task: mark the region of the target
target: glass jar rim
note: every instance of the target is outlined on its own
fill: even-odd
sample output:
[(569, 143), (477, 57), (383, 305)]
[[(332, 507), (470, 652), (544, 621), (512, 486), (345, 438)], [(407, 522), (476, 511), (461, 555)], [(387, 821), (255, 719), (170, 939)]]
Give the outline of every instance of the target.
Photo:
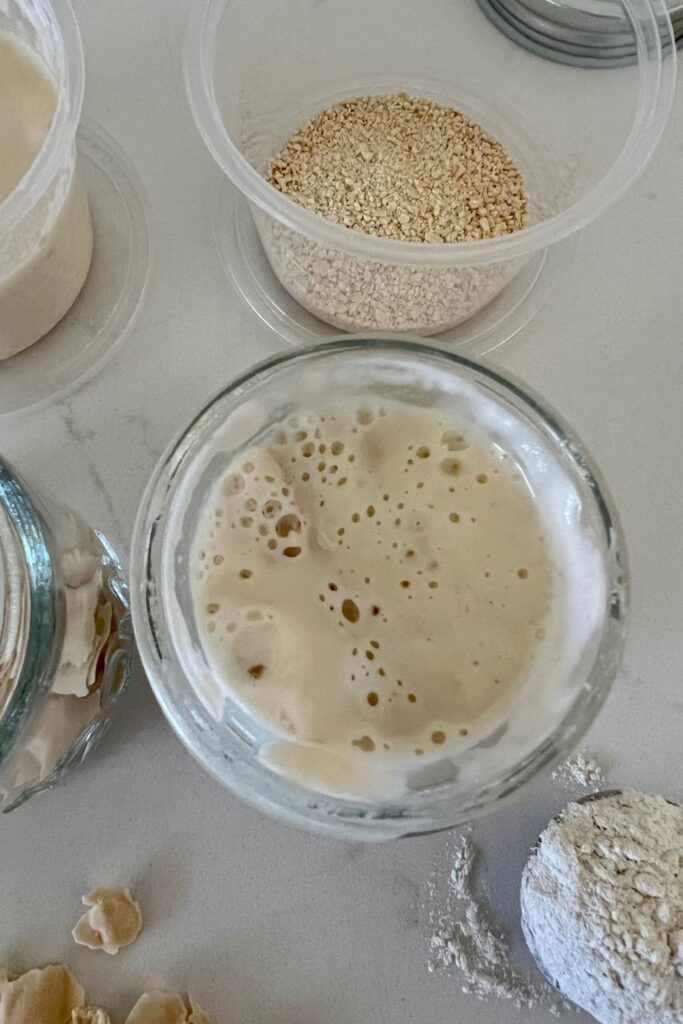
[(52, 182), (69, 149), (73, 145), (82, 109), (85, 81), (85, 70), (82, 40), (71, 0), (31, 0), (32, 15), (52, 36), (59, 51), (61, 67), (61, 80), (56, 82), (59, 93), (57, 107), (48, 132), (39, 153), (21, 180), (0, 205), (0, 237), (12, 230), (34, 206)]
[[(549, 763), (567, 755), (587, 729), (604, 702), (616, 675), (625, 633), (625, 619), (628, 603), (628, 568), (620, 525), (609, 496), (585, 449), (561, 420), (513, 377), (440, 348), (406, 338), (379, 339), (349, 336), (276, 355), (245, 372), (210, 400), (166, 450), (151, 477), (137, 515), (132, 544), (132, 604), (134, 625), (141, 657), (156, 698), (177, 735), (204, 768), (225, 786), (258, 808), (306, 828), (367, 838), (384, 838), (452, 826), (495, 805)], [(327, 798), (276, 776), (264, 766), (240, 770), (239, 778), (230, 775), (238, 758), (212, 762), (200, 742), (193, 743), (182, 711), (169, 694), (168, 679), (175, 675), (180, 687), (189, 686), (187, 673), (176, 654), (167, 615), (159, 594), (165, 586), (162, 565), (166, 552), (164, 536), (183, 477), (205, 442), (223, 424), (212, 415), (222, 400), (248, 393), (251, 386), (272, 377), (282, 368), (324, 357), (374, 351), (378, 355), (402, 354), (440, 362), (458, 372), (476, 374), (489, 386), (512, 399), (571, 461), (569, 469), (593, 504), (604, 545), (608, 600), (604, 608), (595, 658), (582, 674), (582, 688), (551, 733), (513, 767), (502, 770), (470, 794), (453, 818), (453, 795), (444, 791), (419, 805), (419, 799), (394, 802), (391, 812), (372, 804), (329, 798), (340, 809), (338, 818), (321, 809)], [(220, 731), (220, 723), (192, 709), (191, 718), (201, 718), (200, 732)], [(399, 814), (395, 805), (403, 803)]]
[[(55, 569), (49, 540), (42, 519), (30, 494), (21, 480), (5, 460), (0, 457), (0, 512), (8, 527), (6, 535), (13, 548), (13, 553), (21, 562), (22, 579), (13, 594), (9, 594), (10, 600), (24, 601), (27, 612), (24, 636), (22, 640), (21, 664), (15, 681), (0, 711), (0, 765), (6, 759), (34, 706), (36, 696), (48, 685), (55, 648), (55, 637), (58, 624)], [(4, 623), (0, 623), (0, 630), (4, 628)]]
[(639, 73), (636, 108), (630, 132), (610, 169), (585, 193), (562, 212), (511, 234), (481, 240), (434, 245), (379, 237), (331, 222), (300, 205), (271, 185), (243, 154), (228, 133), (220, 113), (213, 82), (213, 41), (228, 0), (196, 0), (191, 9), (184, 47), (184, 75), (189, 104), (199, 132), (216, 162), (247, 199), (263, 212), (291, 230), (314, 239), (318, 243), (363, 259), (422, 267), (446, 267), (487, 264), (532, 253), (566, 237), (588, 224), (615, 202), (637, 178), (657, 146), (672, 107), (676, 77), (676, 52), (673, 31), (665, 0), (621, 0), (634, 33)]

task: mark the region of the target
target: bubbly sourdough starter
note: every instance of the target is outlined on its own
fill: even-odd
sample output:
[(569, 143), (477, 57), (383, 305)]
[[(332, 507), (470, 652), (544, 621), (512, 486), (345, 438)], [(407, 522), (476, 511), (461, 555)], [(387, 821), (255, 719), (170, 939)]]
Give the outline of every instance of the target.
[(555, 587), (555, 567), (532, 494), (517, 465), (482, 433), (460, 427), (440, 413), (386, 402), (382, 406), (326, 410), (296, 417), (284, 430), (242, 454), (216, 484), (193, 542), (191, 558), (193, 604), (200, 638), (215, 676), (221, 681), (214, 711), (219, 714), (225, 695), (237, 701), (274, 737), (264, 756), (279, 771), (325, 793), (372, 799), (401, 793), (407, 772), (470, 746), (523, 683), (544, 640)]
[[(92, 228), (86, 195), (73, 164), (62, 171), (21, 221), (0, 237), (0, 360), (10, 357), (36, 341), (50, 330), (70, 308), (81, 289), (89, 268), (92, 254)], [(0, 31), (0, 204), (13, 192), (35, 160), (48, 133), (58, 102), (55, 84), (45, 68), (24, 44), (10, 34)]]

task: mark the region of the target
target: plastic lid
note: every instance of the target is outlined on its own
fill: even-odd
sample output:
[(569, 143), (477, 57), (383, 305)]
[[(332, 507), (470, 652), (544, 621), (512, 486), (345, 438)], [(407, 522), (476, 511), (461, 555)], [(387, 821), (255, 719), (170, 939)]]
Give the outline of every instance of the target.
[[(560, 62), (582, 66), (610, 66), (634, 63), (637, 59), (635, 37), (619, 0), (478, 0), (480, 6), (492, 22), (511, 39), (538, 55)], [(683, 39), (683, 0), (668, 0), (667, 6), (670, 14), (676, 41)]]

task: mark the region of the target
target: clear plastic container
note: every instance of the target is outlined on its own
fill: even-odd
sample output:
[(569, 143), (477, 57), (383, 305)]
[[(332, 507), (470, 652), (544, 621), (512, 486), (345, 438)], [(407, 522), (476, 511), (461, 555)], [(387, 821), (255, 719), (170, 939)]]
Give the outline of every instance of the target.
[(44, 336), (67, 312), (79, 294), (87, 276), (92, 256), (93, 236), (87, 196), (79, 176), (76, 161), (76, 134), (83, 100), (84, 70), (82, 43), (70, 0), (10, 0), (0, 8), (0, 31), (16, 36), (42, 61), (56, 84), (58, 96), (57, 108), (43, 146), (31, 167), (0, 207), (0, 360), (9, 358)]
[(108, 725), (114, 705), (128, 681), (133, 645), (125, 578), (121, 563), (108, 541), (67, 508), (30, 490), (5, 461), (0, 460), (0, 808), (11, 811), (33, 794), (54, 785), (69, 769), (80, 764)]
[(66, 315), (42, 340), (0, 363), (0, 417), (31, 407), (36, 408), (63, 397), (98, 372), (126, 334), (141, 304), (150, 265), (150, 237), (147, 213), (148, 205), (144, 186), (136, 169), (122, 148), (98, 123), (82, 117), (77, 137), (79, 175), (87, 191), (95, 241), (92, 260), (86, 281), (77, 299)]
[[(590, 71), (546, 62), (516, 45), (493, 26), (475, 3), (446, 0), (328, 0), (195, 0), (185, 50), (185, 83), (198, 128), (218, 164), (248, 202), (267, 256), (277, 278), (297, 301), (323, 320), (345, 330), (433, 334), (465, 321), (491, 301), (533, 256), (583, 227), (606, 209), (637, 178), (658, 142), (672, 103), (675, 73), (671, 28), (664, 0), (622, 0), (637, 46), (638, 62), (634, 67)], [(530, 226), (508, 236), (456, 244), (428, 244), (377, 238), (324, 220), (270, 186), (263, 176), (271, 159), (303, 120), (346, 96), (404, 91), (456, 107), (480, 123), (503, 143), (524, 174), (530, 205)]]
[[(164, 454), (148, 486), (139, 511), (133, 539), (131, 597), (135, 631), (142, 659), (157, 699), (180, 739), (205, 769), (244, 800), (293, 824), (347, 838), (380, 840), (452, 826), (491, 810), (544, 766), (567, 755), (578, 742), (600, 708), (616, 675), (624, 638), (627, 597), (627, 572), (621, 536), (609, 499), (583, 448), (555, 415), (514, 381), (451, 353), (413, 341), (351, 338), (290, 351), (250, 370), (211, 401)], [(537, 673), (538, 685), (528, 678), (505, 711), (505, 720), (473, 737), (466, 748), (412, 775), (399, 799), (362, 801), (329, 796), (276, 771), (267, 758), (273, 736), (241, 703), (211, 686), (216, 678), (198, 632), (191, 590), (190, 552), (197, 525), (216, 484), (236, 455), (277, 432), (294, 415), (326, 407), (331, 395), (354, 408), (386, 399), (461, 414), (469, 403), (486, 405), (491, 434), (516, 461), (533, 491), (561, 478), (548, 533), (576, 528), (590, 546), (592, 572), (599, 581), (589, 599), (594, 605), (580, 636), (573, 630), (568, 658), (552, 653), (552, 670)], [(586, 599), (576, 600), (568, 624), (585, 615)]]

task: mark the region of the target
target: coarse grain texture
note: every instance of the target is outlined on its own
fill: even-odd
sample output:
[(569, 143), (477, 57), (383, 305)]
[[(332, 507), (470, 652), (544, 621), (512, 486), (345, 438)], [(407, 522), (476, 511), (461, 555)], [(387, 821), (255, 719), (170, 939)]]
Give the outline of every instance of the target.
[(286, 227), (273, 218), (258, 214), (256, 218), (261, 240), (275, 274), (290, 294), (314, 315), (342, 330), (408, 332), (428, 336), (460, 324), (476, 314), (494, 298), (524, 264), (524, 258), (510, 259), (490, 264), (431, 268), (364, 259), (320, 243), (308, 236)]
[(267, 180), (281, 192), (330, 221), (380, 237), (426, 243), (457, 242), (501, 236), (525, 227), (528, 205), (521, 172), (501, 144), (475, 122), (453, 108), (401, 93), (347, 99), (321, 112), (304, 124), (289, 140), (268, 167)]
[(683, 1024), (683, 809), (655, 796), (627, 791), (584, 804), (571, 803), (560, 818), (551, 821), (527, 864), (522, 881), (522, 922), (529, 947), (547, 976), (553, 979), (563, 993), (603, 1024)]

